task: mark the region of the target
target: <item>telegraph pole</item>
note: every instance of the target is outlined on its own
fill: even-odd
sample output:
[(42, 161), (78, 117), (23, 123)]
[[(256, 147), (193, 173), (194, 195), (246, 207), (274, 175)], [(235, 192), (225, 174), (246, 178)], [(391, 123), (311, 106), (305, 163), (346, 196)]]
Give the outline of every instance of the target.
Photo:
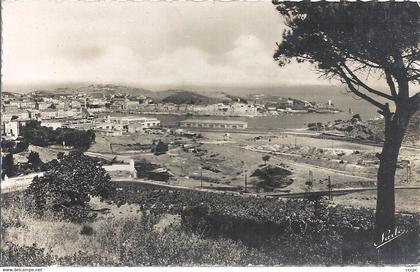
[(406, 169), (407, 167), (407, 173), (406, 182), (409, 183), (411, 182), (411, 167), (410, 162), (409, 160)]
[(247, 191), (247, 169), (245, 169), (245, 174), (244, 178), (245, 184), (245, 194)]
[(333, 200), (332, 189), (331, 179), (329, 175), (328, 178), (328, 186), (327, 184), (329, 191), (329, 200), (333, 201), (331, 200)]
[(201, 185), (200, 185), (202, 189), (203, 185), (203, 178), (202, 167), (200, 167), (200, 181)]

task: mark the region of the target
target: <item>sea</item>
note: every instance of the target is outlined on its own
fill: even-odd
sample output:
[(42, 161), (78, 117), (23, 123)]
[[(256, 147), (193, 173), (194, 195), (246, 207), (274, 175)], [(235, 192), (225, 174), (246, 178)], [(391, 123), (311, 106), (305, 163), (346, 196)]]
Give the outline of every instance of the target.
[(188, 119), (224, 120), (236, 120), (248, 122), (248, 128), (258, 130), (268, 130), (291, 129), (301, 129), (306, 128), (309, 123), (326, 122), (337, 120), (339, 119), (344, 120), (350, 119), (353, 115), (347, 112), (342, 112), (340, 113), (330, 114), (325, 113), (321, 114), (311, 113), (297, 113), (283, 114), (276, 116), (241, 117), (219, 116), (199, 116), (195, 115), (191, 116), (183, 115), (172, 115), (168, 114), (150, 115), (144, 115), (142, 116), (155, 117), (161, 121), (162, 126), (169, 127), (177, 127), (180, 121)]
[[(297, 129), (306, 128), (309, 123), (323, 122), (324, 123), (340, 119), (343, 120), (348, 120), (355, 114), (359, 114), (363, 120), (371, 119), (379, 117), (376, 108), (367, 102), (347, 92), (343, 86), (337, 86), (316, 85), (312, 86), (270, 87), (251, 87), (247, 88), (241, 87), (223, 88), (196, 86), (182, 86), (182, 89), (202, 93), (206, 95), (217, 92), (221, 92), (232, 95), (245, 96), (252, 94), (256, 94), (273, 95), (281, 97), (289, 97), (307, 101), (313, 101), (322, 103), (326, 103), (330, 100), (338, 108), (343, 111), (339, 113), (282, 113), (278, 116), (248, 117), (232, 117), (210, 116), (149, 115), (149, 116), (156, 117), (161, 121), (162, 125), (174, 127), (178, 126), (180, 121), (188, 119), (213, 119), (236, 120), (246, 121), (250, 129), (266, 130), (287, 129)], [(69, 87), (68, 85), (56, 86), (54, 87)], [(81, 86), (86, 86), (84, 82)]]
[(284, 97), (291, 97), (302, 100), (326, 103), (330, 100), (338, 108), (343, 111), (338, 113), (281, 113), (277, 116), (241, 117), (210, 116), (162, 115), (149, 115), (159, 119), (162, 125), (173, 127), (178, 126), (180, 121), (188, 119), (199, 119), (234, 120), (247, 121), (249, 129), (264, 130), (293, 129), (301, 129), (306, 128), (309, 123), (315, 123), (320, 122), (325, 123), (336, 120), (346, 120), (351, 119), (354, 114), (359, 114), (363, 120), (378, 118), (380, 116), (375, 107), (363, 100), (358, 99), (353, 96), (338, 89), (335, 92), (330, 90), (324, 90), (309, 91), (311, 90), (299, 91), (295, 89), (289, 91), (285, 90), (275, 94)]

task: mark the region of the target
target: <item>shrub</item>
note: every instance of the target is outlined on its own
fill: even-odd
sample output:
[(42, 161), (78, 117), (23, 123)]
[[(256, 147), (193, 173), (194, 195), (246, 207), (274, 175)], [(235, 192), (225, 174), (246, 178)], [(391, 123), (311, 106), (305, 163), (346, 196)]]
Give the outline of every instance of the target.
[(94, 233), (94, 229), (91, 226), (85, 225), (84, 224), (80, 232), (81, 235), (85, 235), (89, 236), (93, 234)]
[(17, 171), (17, 168), (15, 164), (14, 163), (13, 154), (10, 153), (3, 157), (2, 164), (2, 179), (7, 175), (8, 177), (12, 177), (16, 175)]
[(52, 128), (40, 126), (40, 122), (31, 122), (22, 128), (22, 134), (25, 142), (28, 143), (39, 146), (46, 146), (54, 144), (63, 144), (63, 141), (67, 146), (72, 146), (77, 149), (82, 150), (86, 150), (90, 147), (91, 143), (95, 141), (95, 134), (93, 130), (89, 130), (87, 131), (68, 128), (60, 128), (53, 130)]
[(61, 218), (76, 222), (82, 222), (95, 215), (90, 209), (88, 203), (90, 200), (91, 196), (109, 197), (114, 190), (110, 177), (97, 161), (79, 152), (72, 152), (68, 155), (63, 155), (60, 160), (56, 160), (49, 165), (50, 169), (45, 173), (43, 177), (35, 177), (26, 193), (34, 198), (34, 207), (37, 213), (41, 215), (47, 210), (51, 211)]
[(262, 159), (265, 163), (266, 165), (268, 161), (269, 161), (271, 157), (270, 155), (264, 155), (262, 158)]
[(28, 158), (28, 163), (31, 164), (31, 165), (36, 172), (40, 167), (42, 164), (42, 162), (39, 156), (39, 153), (37, 152), (31, 151), (27, 158)]
[(36, 244), (34, 244), (31, 246), (19, 246), (9, 242), (7, 245), (7, 250), (1, 248), (2, 254), (2, 258), (0, 261), (0, 266), (13, 266), (17, 267), (24, 266), (48, 266), (52, 264), (52, 257), (48, 254), (45, 253), (43, 249), (38, 248)]
[(159, 141), (154, 149), (154, 151), (153, 151), (155, 155), (159, 155), (164, 154), (168, 151), (168, 144), (161, 141)]
[[(249, 196), (245, 198), (235, 195), (216, 193), (159, 189), (155, 187), (127, 183), (119, 185), (124, 189), (115, 195), (115, 201), (122, 203), (138, 203), (155, 214), (169, 213), (182, 215), (182, 226), (187, 230), (198, 235), (203, 235), (209, 239), (216, 239), (221, 237), (232, 239), (263, 251), (276, 251), (281, 263), (290, 261), (294, 266), (299, 260), (291, 256), (300, 250), (300, 256), (310, 264), (355, 264), (359, 265), (376, 263), (377, 253), (373, 245), (374, 210), (361, 208), (348, 208), (341, 206), (334, 206), (322, 201), (268, 199)], [(397, 225), (408, 231), (406, 238), (400, 240), (400, 251), (405, 253), (393, 256), (392, 263), (414, 263), (418, 257), (419, 234), (418, 225), (418, 216), (411, 215), (407, 216), (397, 215), (398, 221)], [(282, 248), (288, 246), (288, 251)], [(284, 239), (283, 244), (278, 243)]]

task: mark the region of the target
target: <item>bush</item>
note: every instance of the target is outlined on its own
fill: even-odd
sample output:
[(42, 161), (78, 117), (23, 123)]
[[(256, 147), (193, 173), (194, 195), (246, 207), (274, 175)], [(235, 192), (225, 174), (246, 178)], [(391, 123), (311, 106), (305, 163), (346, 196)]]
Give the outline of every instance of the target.
[[(333, 263), (337, 265), (348, 264), (362, 265), (375, 263), (377, 259), (377, 252), (373, 246), (374, 210), (361, 208), (346, 208), (342, 206), (334, 206), (322, 201), (269, 199), (254, 197), (243, 197), (236, 195), (192, 191), (168, 190), (150, 186), (127, 183), (119, 185), (124, 189), (116, 193), (114, 200), (119, 203), (136, 203), (156, 214), (169, 213), (182, 215), (182, 224), (184, 228), (198, 235), (203, 235), (209, 239), (214, 239), (222, 237), (235, 240), (249, 246), (265, 252), (276, 251), (279, 259), (293, 265), (301, 261), (293, 257), (299, 250), (302, 257), (302, 263), (324, 265)], [(418, 257), (419, 237), (418, 216), (413, 215), (405, 216), (397, 214), (398, 221), (397, 225), (408, 231), (406, 237), (400, 240), (400, 250), (403, 254), (395, 255), (390, 262), (402, 264), (414, 263)]]
[(16, 154), (24, 151), (28, 149), (29, 143), (26, 141), (19, 141), (16, 143), (15, 141), (2, 139), (1, 146), (3, 151), (6, 152), (14, 154)]
[(82, 222), (94, 216), (88, 204), (92, 196), (108, 197), (115, 191), (110, 177), (98, 162), (78, 152), (72, 152), (68, 155), (61, 155), (59, 160), (55, 160), (49, 164), (49, 170), (45, 173), (43, 177), (35, 177), (27, 190), (27, 194), (33, 197), (35, 211), (42, 216), (46, 210), (51, 211), (59, 217), (63, 219), (67, 219), (73, 222)]
[(10, 153), (3, 157), (2, 164), (2, 179), (7, 175), (8, 177), (12, 177), (16, 175), (17, 173), (17, 168), (15, 164), (14, 163), (13, 154)]
[(93, 234), (94, 233), (94, 229), (90, 226), (86, 225), (83, 225), (82, 230), (80, 232), (81, 235), (85, 235), (89, 236)]
[(40, 123), (36, 122), (32, 122), (27, 124), (26, 126), (22, 128), (22, 134), (25, 142), (28, 143), (39, 146), (46, 146), (54, 144), (58, 144), (60, 145), (64, 143), (68, 146), (72, 146), (77, 149), (82, 150), (87, 150), (90, 146), (95, 140), (95, 134), (93, 130), (89, 130), (87, 131), (68, 128), (60, 128), (53, 130), (52, 128), (40, 126)]
[(16, 267), (27, 266), (25, 267), (36, 266), (38, 267), (43, 266), (48, 266), (52, 265), (52, 257), (48, 254), (46, 254), (42, 248), (38, 248), (36, 244), (34, 244), (31, 246), (19, 246), (9, 242), (7, 245), (8, 250), (4, 250), (3, 247), (1, 248), (2, 254), (2, 258), (0, 261), (0, 266), (12, 266)]
[(168, 144), (161, 141), (159, 141), (154, 149), (154, 151), (153, 151), (155, 155), (159, 155), (164, 154), (168, 151)]
[(257, 169), (249, 176), (257, 178), (256, 186), (259, 188), (263, 188), (265, 192), (266, 191), (272, 191), (276, 188), (284, 188), (292, 183), (287, 177), (291, 175), (291, 171), (288, 170), (281, 167), (275, 166), (269, 166), (271, 165), (261, 168)]
[(40, 158), (38, 152), (31, 151), (27, 158), (28, 158), (28, 162), (32, 167), (35, 171), (38, 171), (40, 167), (41, 167), (43, 163)]

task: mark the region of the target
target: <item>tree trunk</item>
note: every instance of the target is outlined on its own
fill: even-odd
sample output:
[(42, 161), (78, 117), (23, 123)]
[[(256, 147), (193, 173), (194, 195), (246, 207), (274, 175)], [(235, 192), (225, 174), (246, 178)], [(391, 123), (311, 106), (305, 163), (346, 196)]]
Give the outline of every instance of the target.
[(396, 167), (400, 145), (394, 140), (389, 140), (384, 143), (381, 155), (380, 156), (380, 163), (377, 178), (377, 198), (376, 221), (376, 230), (377, 238), (380, 238), (381, 234), (388, 230), (393, 230), (395, 226), (395, 201), (394, 188)]
[[(375, 235), (376, 242), (380, 243), (383, 234), (387, 235), (387, 232), (393, 233), (395, 229), (395, 194), (394, 190), (395, 180), (395, 176), (399, 152), (404, 136), (409, 119), (409, 114), (405, 110), (397, 109), (394, 115), (385, 115), (385, 141), (383, 145), (382, 153), (378, 155), (380, 161), (377, 178), (377, 201), (376, 212)], [(389, 249), (383, 248), (384, 252), (390, 252), (389, 246), (385, 246)], [(388, 259), (391, 255), (386, 254)]]

